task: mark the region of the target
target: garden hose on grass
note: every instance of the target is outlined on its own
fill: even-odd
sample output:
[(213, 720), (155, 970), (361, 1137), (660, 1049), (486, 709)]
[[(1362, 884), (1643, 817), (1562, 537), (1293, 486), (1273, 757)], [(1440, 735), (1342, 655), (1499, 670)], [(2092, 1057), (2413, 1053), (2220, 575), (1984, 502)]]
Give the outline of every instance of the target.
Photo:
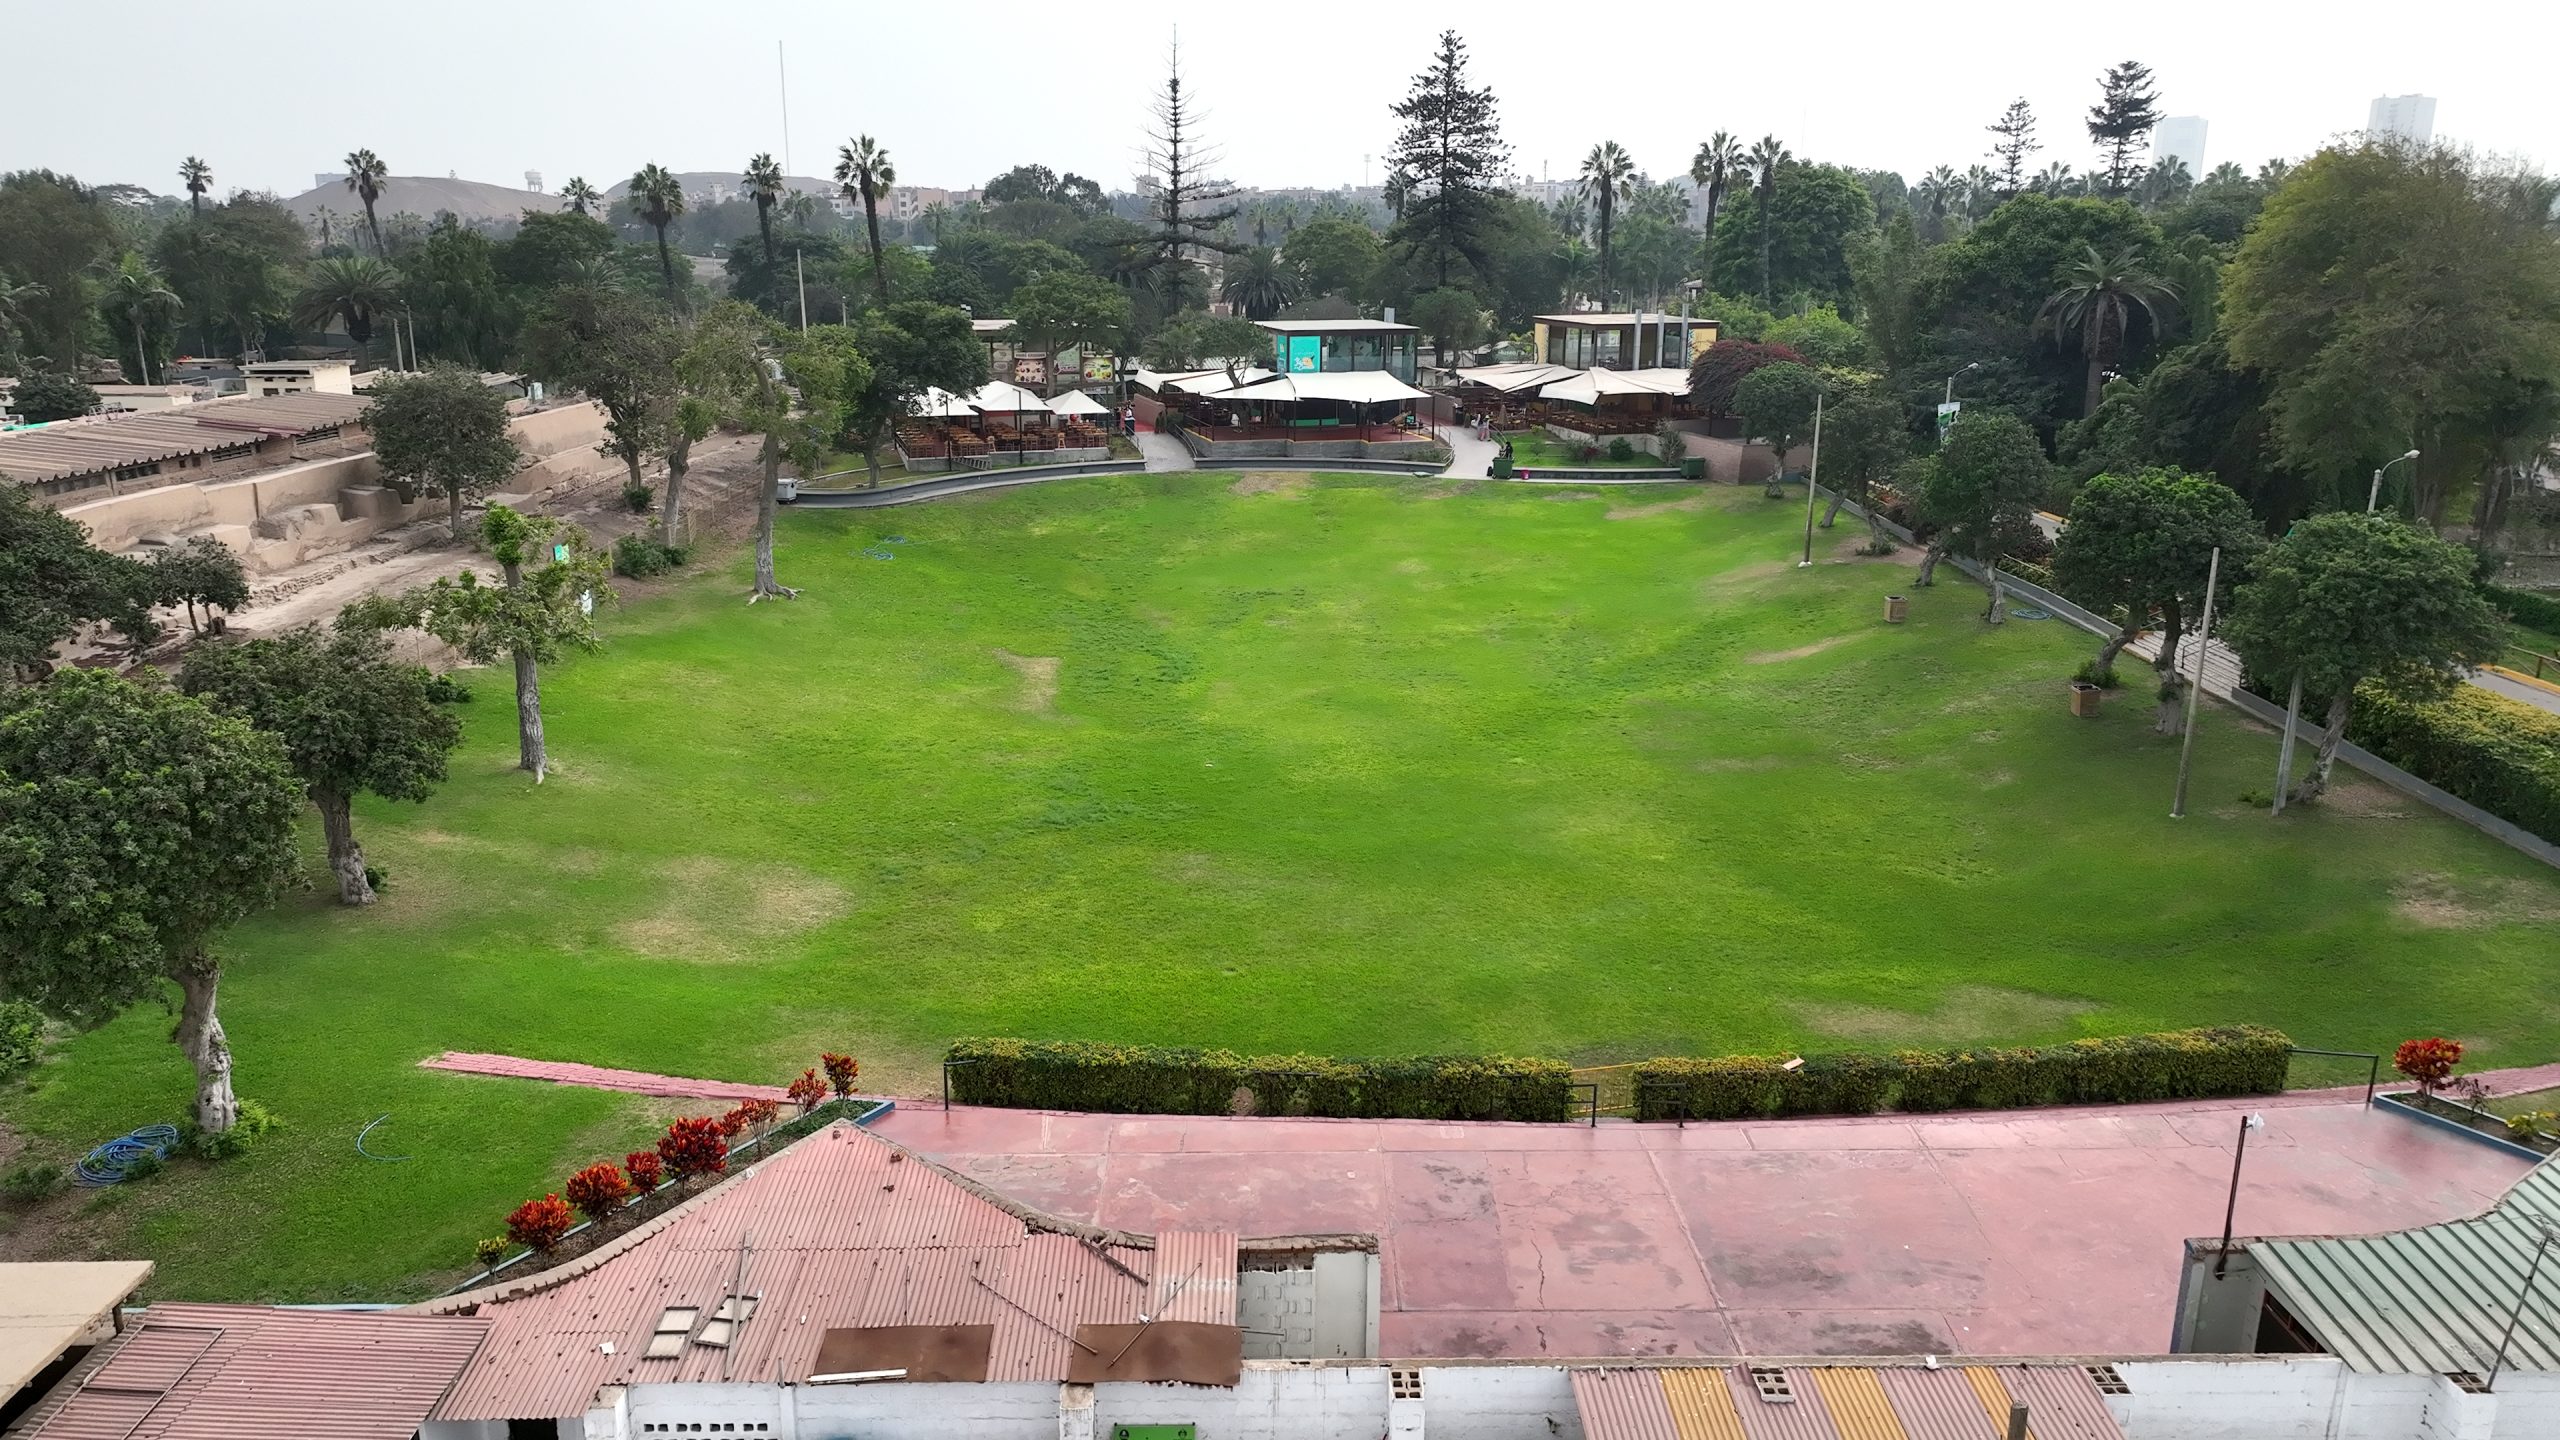
[(375, 1154), (365, 1149), (365, 1139), (375, 1128), (390, 1118), (389, 1111), (376, 1117), (360, 1130), (355, 1142), (357, 1152), (369, 1159), (384, 1162), (404, 1162), (414, 1158), (407, 1156), (387, 1156)]
[(175, 1126), (164, 1123), (144, 1126), (96, 1148), (78, 1162), (76, 1169), (78, 1183), (84, 1186), (100, 1187), (122, 1183), (144, 1157), (163, 1162), (178, 1142), (179, 1134)]

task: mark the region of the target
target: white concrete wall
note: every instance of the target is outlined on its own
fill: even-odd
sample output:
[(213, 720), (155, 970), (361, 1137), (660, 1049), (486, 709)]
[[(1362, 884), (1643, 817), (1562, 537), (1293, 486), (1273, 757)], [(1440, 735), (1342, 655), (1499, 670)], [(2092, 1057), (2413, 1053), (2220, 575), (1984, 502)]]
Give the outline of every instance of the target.
[(1582, 1424), (1566, 1368), (1553, 1366), (1501, 1365), (1425, 1367), (1421, 1371), (1427, 1440), (1436, 1435), (1444, 1440), (1582, 1440)]
[(2330, 1356), (2261, 1356), (2115, 1363), (2132, 1393), (2106, 1398), (2128, 1440), (2458, 1440), (2560, 1440), (2560, 1374), (2502, 1375), (2495, 1395), (2469, 1394), (2440, 1376), (2360, 1374)]
[(1282, 1270), (1244, 1269), (1238, 1273), (1237, 1323), (1245, 1329), (1244, 1352), (1247, 1359), (1367, 1359), (1378, 1354), (1379, 1256), (1365, 1251), (1338, 1251), (1305, 1256), (1309, 1263)]
[(1247, 1370), (1233, 1393), (1194, 1387), (1121, 1383), (1095, 1385), (1095, 1435), (1108, 1436), (1113, 1425), (1196, 1423), (1198, 1440), (1378, 1440), (1386, 1434), (1390, 1376), (1385, 1366)]

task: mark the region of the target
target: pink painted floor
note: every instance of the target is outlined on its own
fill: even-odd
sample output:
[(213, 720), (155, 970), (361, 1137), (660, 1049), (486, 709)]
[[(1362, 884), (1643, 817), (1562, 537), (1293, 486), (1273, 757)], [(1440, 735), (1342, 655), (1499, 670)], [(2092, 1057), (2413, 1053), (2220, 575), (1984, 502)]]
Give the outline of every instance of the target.
[(2256, 1100), (1984, 1114), (1637, 1127), (1076, 1115), (903, 1104), (874, 1128), (1017, 1198), (1069, 1218), (1135, 1230), (1223, 1227), (1248, 1235), (1364, 1231), (1382, 1237), (1382, 1347), (1388, 1356), (1502, 1356), (2161, 1353), (2168, 1345), (2182, 1240), (2219, 1235), (2240, 1114), (2263, 1109), (2267, 1126), (2251, 1136), (2236, 1225), (2241, 1234), (2357, 1233), (2431, 1222), (2477, 1211), (2524, 1173), (2525, 1162), (2361, 1104), (2362, 1089)]

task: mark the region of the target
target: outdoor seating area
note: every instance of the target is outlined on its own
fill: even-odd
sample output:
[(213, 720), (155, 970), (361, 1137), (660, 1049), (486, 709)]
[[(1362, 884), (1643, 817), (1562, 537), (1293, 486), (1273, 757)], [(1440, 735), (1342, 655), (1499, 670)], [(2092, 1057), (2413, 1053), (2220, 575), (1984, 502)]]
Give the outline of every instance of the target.
[(894, 425), (893, 436), (905, 467), (914, 472), (987, 465), (1073, 463), (1109, 457), (1109, 431), (1081, 417), (1085, 413), (1109, 413), (1089, 398), (1071, 414), (1062, 414), (1033, 391), (998, 380), (964, 397), (930, 389), (918, 405), (918, 413)]

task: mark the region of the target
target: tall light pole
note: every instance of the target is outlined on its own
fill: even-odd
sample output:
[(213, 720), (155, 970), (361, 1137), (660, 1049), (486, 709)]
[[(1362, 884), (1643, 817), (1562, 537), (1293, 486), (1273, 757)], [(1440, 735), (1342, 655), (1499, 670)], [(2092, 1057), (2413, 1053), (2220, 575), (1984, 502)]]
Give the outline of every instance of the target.
[(1981, 362), (1969, 362), (1947, 378), (1942, 399), (1944, 403), (1953, 403), (1953, 386), (1956, 379), (1980, 366)]
[(2378, 503), (2379, 492), (2385, 472), (2394, 465), (2419, 458), (2421, 452), (2414, 448), (2373, 470), (2366, 514), (2374, 513)]
[(2527, 1304), (2545, 1255), (2560, 1232), (2550, 1221), (2542, 1221), (2541, 1236), (2529, 1265), (2515, 1306), (2504, 1331), (2483, 1389), (2492, 1393), (2522, 1313)]
[(1803, 556), (1797, 568), (1809, 568), (1813, 563), (1811, 556), (1812, 550), (1824, 397), (1823, 392), (1817, 391), (1817, 408), (1813, 423), (1812, 452), (1807, 481), (1807, 504), (1805, 523)]
[(2223, 1277), (2230, 1250), (2236, 1210), (2237, 1193), (2248, 1132), (2263, 1126), (2263, 1115), (2252, 1113), (2241, 1118), (2223, 1234), (2214, 1274), (2218, 1280)]

